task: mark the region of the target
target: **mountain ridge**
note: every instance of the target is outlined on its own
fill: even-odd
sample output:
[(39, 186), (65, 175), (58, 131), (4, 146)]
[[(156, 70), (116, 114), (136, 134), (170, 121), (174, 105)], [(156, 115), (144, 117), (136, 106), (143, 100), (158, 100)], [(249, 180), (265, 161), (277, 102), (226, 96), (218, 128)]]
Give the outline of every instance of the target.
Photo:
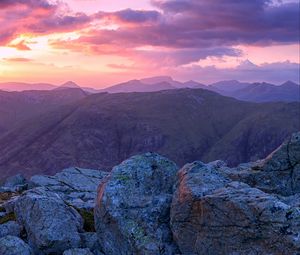
[[(118, 93), (112, 94), (106, 93), (90, 95), (72, 104), (54, 109), (43, 116), (39, 116), (21, 125), (0, 138), (0, 170), (4, 176), (20, 170), (30, 175), (39, 171), (53, 171), (75, 165), (85, 168), (93, 168), (108, 169), (131, 155), (147, 151), (156, 151), (174, 160), (179, 164), (198, 159), (208, 161), (219, 158), (228, 160), (230, 164), (234, 165), (247, 159), (256, 159), (266, 154), (279, 145), (286, 136), (300, 128), (296, 118), (299, 114), (299, 103), (269, 103), (259, 104), (239, 101), (207, 90), (199, 89), (180, 89), (146, 93)], [(236, 144), (226, 154), (223, 139), (229, 144)], [(239, 137), (248, 139), (248, 145), (244, 140), (238, 141)], [(237, 150), (242, 146), (246, 147), (244, 152)], [(230, 158), (229, 152), (236, 157)], [(284, 120), (284, 124), (275, 120)], [(264, 138), (269, 136), (272, 142)]]

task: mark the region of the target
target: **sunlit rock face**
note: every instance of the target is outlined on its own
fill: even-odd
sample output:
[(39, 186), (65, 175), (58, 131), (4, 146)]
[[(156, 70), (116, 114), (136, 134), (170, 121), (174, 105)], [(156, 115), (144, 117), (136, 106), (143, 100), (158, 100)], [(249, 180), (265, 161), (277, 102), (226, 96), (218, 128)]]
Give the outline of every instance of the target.
[(296, 133), (266, 159), (258, 162), (243, 165), (234, 170), (223, 165), (219, 166), (215, 164), (205, 164), (198, 162), (186, 165), (179, 171), (178, 180), (173, 198), (171, 210), (171, 226), (175, 240), (183, 254), (297, 254), (300, 249), (300, 226), (299, 193), (300, 133)]

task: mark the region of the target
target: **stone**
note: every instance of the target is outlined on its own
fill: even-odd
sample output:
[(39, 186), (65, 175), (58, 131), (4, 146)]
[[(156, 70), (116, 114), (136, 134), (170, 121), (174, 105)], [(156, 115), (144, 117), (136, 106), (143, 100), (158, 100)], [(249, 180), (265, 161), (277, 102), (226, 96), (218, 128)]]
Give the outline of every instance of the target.
[(5, 209), (7, 213), (11, 213), (15, 211), (14, 210), (15, 203), (19, 197), (20, 196), (15, 196), (17, 197), (13, 197), (9, 200), (3, 203), (3, 205), (2, 205)]
[(82, 249), (77, 248), (73, 249), (70, 249), (66, 251), (64, 251), (63, 255), (95, 255), (88, 249)]
[(1, 238), (8, 235), (12, 236), (16, 236), (18, 237), (20, 236), (21, 228), (19, 224), (17, 222), (13, 221), (9, 221), (3, 224), (0, 224), (0, 238)]
[(7, 237), (0, 238), (0, 254), (3, 255), (33, 255), (32, 249), (21, 239), (17, 237), (13, 236), (5, 236)]
[(258, 188), (268, 193), (273, 193), (285, 196), (291, 196), (300, 193), (300, 132), (294, 134), (288, 139), (276, 150), (263, 160), (249, 164), (243, 164), (235, 169), (230, 169), (229, 172), (230, 177), (234, 180), (242, 181), (250, 185), (250, 186)]
[(33, 176), (30, 180), (30, 187), (45, 187), (49, 191), (55, 192), (57, 194), (67, 203), (72, 205), (77, 208), (88, 209), (93, 209), (95, 205), (95, 200), (97, 193), (97, 188), (99, 185), (108, 174), (108, 173), (103, 171), (97, 170), (85, 169), (75, 167), (66, 169), (59, 173), (53, 176), (49, 176), (39, 175)]
[(22, 196), (21, 195), (15, 203), (15, 214), (18, 222), (25, 228), (30, 246), (34, 249), (35, 252), (41, 252), (45, 254), (57, 253), (61, 253), (67, 249), (80, 247), (81, 241), (79, 232), (81, 232), (83, 228), (83, 220), (77, 211), (73, 208), (66, 205), (59, 195), (52, 192), (46, 191), (41, 188), (37, 188), (24, 193)]
[(195, 162), (185, 166), (179, 171), (178, 180), (173, 198), (171, 209), (171, 226), (174, 237), (182, 254), (212, 254), (216, 255), (227, 254), (297, 254), (300, 250), (300, 211), (298, 207), (291, 206), (283, 202), (276, 196), (268, 194), (258, 189), (251, 187), (247, 184), (230, 180), (224, 171), (208, 164), (206, 165), (200, 162)]
[(24, 185), (26, 183), (26, 179), (23, 175), (19, 174), (18, 175), (12, 176), (6, 179), (6, 180), (3, 186), (6, 187), (12, 188), (16, 186), (17, 185)]
[(93, 232), (85, 232), (80, 234), (82, 242), (82, 247), (88, 248), (93, 252), (95, 253), (96, 251), (100, 252), (101, 248), (99, 243), (97, 233)]
[(100, 245), (105, 254), (115, 255), (130, 254), (143, 254), (147, 255), (162, 254), (176, 254), (176, 247), (173, 241), (169, 225), (169, 212), (172, 198), (172, 194), (178, 168), (175, 163), (155, 153), (147, 153), (142, 155), (134, 156), (113, 168), (110, 176), (100, 186), (98, 192), (97, 203), (95, 209), (95, 223)]

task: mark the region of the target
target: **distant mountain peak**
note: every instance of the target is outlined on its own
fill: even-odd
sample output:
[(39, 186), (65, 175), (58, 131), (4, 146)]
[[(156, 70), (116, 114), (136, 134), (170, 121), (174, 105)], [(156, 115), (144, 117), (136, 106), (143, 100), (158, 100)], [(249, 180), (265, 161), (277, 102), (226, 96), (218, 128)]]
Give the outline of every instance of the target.
[(172, 82), (174, 81), (172, 77), (170, 76), (153, 76), (155, 77), (150, 77), (141, 79), (140, 81), (144, 83), (155, 83), (168, 82)]
[(241, 69), (256, 68), (257, 68), (257, 65), (256, 65), (248, 59), (243, 61), (239, 64), (238, 68)]
[(72, 81), (68, 81), (64, 83), (59, 87), (64, 88), (81, 88), (79, 85)]
[(290, 86), (288, 87), (292, 86), (296, 86), (294, 85), (299, 86), (298, 84), (289, 80), (287, 81), (280, 86), (284, 86), (287, 87)]

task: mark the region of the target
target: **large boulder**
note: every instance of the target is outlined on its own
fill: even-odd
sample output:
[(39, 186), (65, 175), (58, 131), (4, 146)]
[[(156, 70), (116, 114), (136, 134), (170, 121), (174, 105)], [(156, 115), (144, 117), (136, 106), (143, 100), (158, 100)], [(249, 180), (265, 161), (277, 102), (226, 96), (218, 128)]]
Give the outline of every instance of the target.
[(175, 163), (157, 154), (151, 153), (135, 156), (125, 161), (118, 166), (114, 167), (109, 177), (99, 188), (97, 202), (95, 209), (95, 218), (96, 228), (100, 244), (105, 254), (116, 255), (142, 254), (146, 255), (167, 254), (176, 254), (176, 248), (173, 243), (172, 236), (169, 225), (169, 214), (172, 197), (173, 187), (178, 169)]
[(33, 176), (30, 181), (30, 185), (34, 187), (44, 187), (48, 190), (60, 195), (63, 200), (77, 208), (89, 209), (93, 209), (95, 205), (95, 200), (97, 193), (97, 188), (102, 181), (109, 173), (103, 171), (97, 170), (85, 169), (74, 167), (63, 170), (64, 171), (60, 172), (53, 176), (39, 175)]
[(3, 255), (33, 255), (33, 253), (30, 247), (21, 239), (17, 237), (13, 236), (5, 236), (7, 237), (0, 238), (0, 254)]
[(37, 252), (43, 254), (59, 254), (67, 249), (80, 247), (81, 243), (81, 240), (79, 232), (82, 231), (83, 221), (81, 217), (75, 209), (66, 205), (62, 199), (55, 193), (46, 191), (42, 188), (36, 188), (25, 193), (16, 201), (14, 206), (15, 214), (19, 223), (24, 226), (27, 233), (29, 244)]
[(242, 164), (235, 169), (226, 169), (231, 179), (245, 182), (251, 186), (258, 188), (268, 193), (273, 193), (288, 196), (294, 195), (300, 192), (300, 132), (294, 134), (288, 139), (276, 150), (265, 159), (257, 162)]
[(215, 255), (222, 254), (298, 254), (300, 251), (300, 211), (298, 207), (291, 206), (281, 201), (275, 196), (266, 193), (241, 182), (232, 182), (227, 176), (227, 168), (225, 172), (222, 166), (211, 164), (206, 165), (200, 162), (196, 162), (185, 166), (179, 171), (177, 184), (172, 203), (171, 212), (171, 226), (173, 233), (182, 254), (211, 254)]

